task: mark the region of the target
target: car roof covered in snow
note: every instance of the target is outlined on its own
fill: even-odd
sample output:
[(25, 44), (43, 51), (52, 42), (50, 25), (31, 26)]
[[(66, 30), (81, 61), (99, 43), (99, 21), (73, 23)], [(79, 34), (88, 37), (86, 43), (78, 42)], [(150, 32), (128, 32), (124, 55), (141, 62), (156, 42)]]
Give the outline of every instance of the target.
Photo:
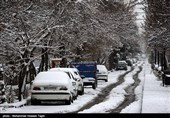
[(45, 85), (49, 84), (51, 85), (55, 85), (58, 84), (56, 85), (61, 84), (68, 84), (70, 79), (68, 75), (64, 72), (60, 71), (52, 72), (54, 71), (50, 72), (49, 71), (45, 72), (40, 72), (36, 77), (33, 82), (33, 84)]
[(123, 63), (127, 64), (125, 60), (120, 60), (122, 61), (118, 61), (118, 63)]
[(105, 65), (97, 65), (97, 69), (100, 71), (107, 71), (107, 67), (106, 69)]
[(60, 68), (52, 68), (48, 71), (61, 71), (68, 72), (72, 73), (73, 76), (75, 76), (75, 74), (72, 68), (62, 68), (58, 67)]

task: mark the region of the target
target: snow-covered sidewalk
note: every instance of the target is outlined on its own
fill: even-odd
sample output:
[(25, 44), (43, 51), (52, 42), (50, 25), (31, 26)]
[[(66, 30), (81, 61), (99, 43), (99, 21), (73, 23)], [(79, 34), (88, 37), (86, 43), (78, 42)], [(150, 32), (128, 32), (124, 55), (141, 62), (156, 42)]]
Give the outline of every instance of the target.
[(170, 113), (170, 86), (167, 86), (163, 87), (162, 85), (162, 81), (158, 79), (158, 78), (154, 76), (153, 71), (152, 73), (150, 64), (146, 63), (145, 64), (144, 69), (145, 73), (144, 71), (145, 74), (144, 79), (145, 77), (144, 86), (143, 96), (142, 109), (142, 113)]

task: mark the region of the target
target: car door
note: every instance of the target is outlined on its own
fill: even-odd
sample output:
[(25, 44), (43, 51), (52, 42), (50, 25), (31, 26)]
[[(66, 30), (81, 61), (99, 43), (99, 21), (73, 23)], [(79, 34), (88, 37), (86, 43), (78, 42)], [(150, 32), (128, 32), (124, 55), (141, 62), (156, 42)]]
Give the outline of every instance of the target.
[(72, 82), (73, 89), (74, 93), (73, 92), (74, 96), (77, 96), (77, 91), (78, 87), (77, 89), (77, 83), (71, 72), (67, 72), (67, 73), (69, 76)]

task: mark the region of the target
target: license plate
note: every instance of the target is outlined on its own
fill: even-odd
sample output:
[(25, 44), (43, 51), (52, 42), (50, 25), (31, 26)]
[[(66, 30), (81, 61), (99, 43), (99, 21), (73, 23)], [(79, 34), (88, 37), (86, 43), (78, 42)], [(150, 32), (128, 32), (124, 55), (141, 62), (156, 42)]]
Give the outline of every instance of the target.
[(46, 87), (43, 89), (48, 90), (55, 90), (57, 88), (55, 87)]

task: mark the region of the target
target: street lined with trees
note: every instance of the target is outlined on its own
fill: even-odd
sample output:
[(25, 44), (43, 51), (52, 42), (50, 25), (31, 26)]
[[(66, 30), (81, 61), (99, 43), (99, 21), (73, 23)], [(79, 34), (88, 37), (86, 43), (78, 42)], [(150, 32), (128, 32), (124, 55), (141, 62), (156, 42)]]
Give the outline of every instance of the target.
[(83, 1), (75, 0), (45, 0), (47, 1), (39, 0), (14, 0), (10, 1), (6, 0), (0, 0), (0, 12), (1, 16), (0, 27), (0, 54), (2, 66), (4, 73), (5, 83), (12, 86), (14, 83), (18, 85), (19, 89), (18, 94), (18, 99), (21, 100), (26, 97), (25, 93), (26, 89), (26, 83), (30, 83), (36, 75), (36, 69), (34, 65), (34, 60), (39, 59), (40, 63), (38, 72), (44, 71), (50, 69), (50, 64), (49, 59), (54, 57), (65, 58), (68, 60), (74, 60), (78, 61), (89, 60), (97, 61), (99, 64), (112, 65), (113, 62), (108, 60), (114, 58), (111, 56), (118, 56), (116, 55), (112, 55), (116, 49), (122, 58), (124, 58), (130, 54), (132, 55), (140, 51), (138, 43), (138, 36), (139, 38), (137, 27), (135, 23), (135, 16), (133, 13), (133, 7), (134, 3), (123, 4), (112, 0), (81, 0)]

